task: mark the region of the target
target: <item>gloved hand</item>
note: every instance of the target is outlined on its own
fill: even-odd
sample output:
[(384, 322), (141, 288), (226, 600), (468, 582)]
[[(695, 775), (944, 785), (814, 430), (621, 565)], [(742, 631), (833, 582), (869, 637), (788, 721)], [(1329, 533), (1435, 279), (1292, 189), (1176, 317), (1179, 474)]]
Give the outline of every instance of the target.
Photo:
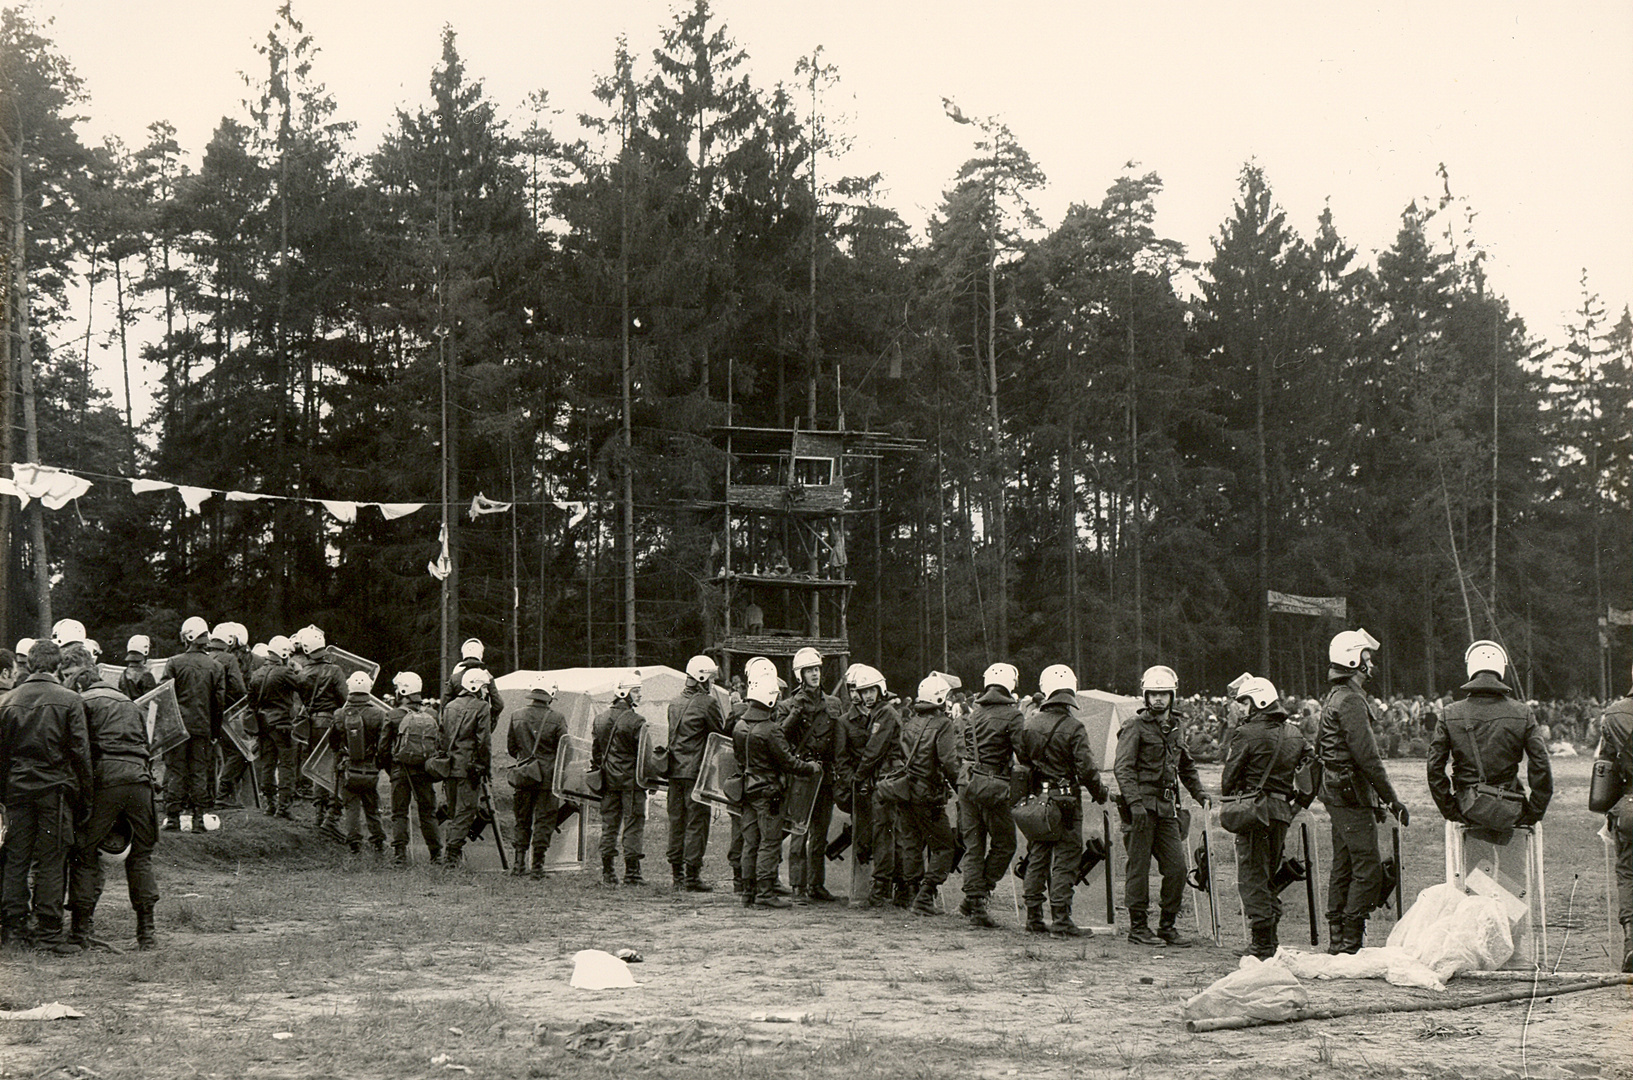
[(1389, 811), (1395, 818), (1402, 828), (1409, 827), (1410, 815), (1408, 808), (1398, 800), (1390, 804)]
[(1541, 819), (1541, 815), (1537, 813), (1528, 802), (1522, 809), (1516, 821), (1516, 827), (1524, 827), (1534, 825)]
[(1109, 792), (1102, 782), (1096, 780), (1088, 785), (1091, 796), (1096, 804), (1101, 805), (1106, 804), (1109, 798)]
[(821, 762), (814, 760), (807, 762), (807, 775), (820, 776), (823, 771)]
[(1129, 809), (1132, 826), (1136, 829), (1146, 828), (1149, 818), (1148, 810), (1140, 803), (1136, 802), (1130, 804)]

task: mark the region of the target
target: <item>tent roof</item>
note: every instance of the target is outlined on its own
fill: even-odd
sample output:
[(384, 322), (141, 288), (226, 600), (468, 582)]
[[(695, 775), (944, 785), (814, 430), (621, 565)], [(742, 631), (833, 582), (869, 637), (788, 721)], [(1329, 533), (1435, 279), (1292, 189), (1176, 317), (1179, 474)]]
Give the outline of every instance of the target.
[(498, 690), (527, 691), (536, 677), (544, 676), (555, 682), (559, 691), (584, 694), (592, 697), (611, 696), (622, 679), (632, 672), (640, 672), (644, 694), (649, 697), (659, 693), (667, 697), (675, 696), (685, 684), (685, 672), (664, 665), (642, 665), (638, 668), (622, 667), (580, 667), (542, 671), (530, 670), (513, 671), (497, 678), (494, 684)]

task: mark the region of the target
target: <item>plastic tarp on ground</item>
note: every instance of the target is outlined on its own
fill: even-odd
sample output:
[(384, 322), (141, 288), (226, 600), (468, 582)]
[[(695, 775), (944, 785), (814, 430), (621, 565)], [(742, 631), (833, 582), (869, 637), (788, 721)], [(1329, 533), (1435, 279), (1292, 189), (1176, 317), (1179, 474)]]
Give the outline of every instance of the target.
[(1079, 691), (1077, 714), (1085, 726), (1100, 769), (1109, 772), (1115, 764), (1117, 736), (1122, 724), (1136, 713), (1143, 703), (1141, 698), (1120, 695), (1098, 690)]

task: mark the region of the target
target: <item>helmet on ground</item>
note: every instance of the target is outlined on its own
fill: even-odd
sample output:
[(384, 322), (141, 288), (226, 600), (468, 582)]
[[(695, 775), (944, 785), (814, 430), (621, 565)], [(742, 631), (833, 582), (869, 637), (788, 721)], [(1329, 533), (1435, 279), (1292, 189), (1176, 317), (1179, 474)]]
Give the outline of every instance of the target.
[(685, 669), (688, 677), (699, 683), (714, 679), (718, 674), (719, 670), (718, 666), (713, 659), (705, 655), (696, 655), (689, 660)]
[(359, 670), (350, 674), (347, 678), (347, 687), (348, 693), (362, 693), (366, 694), (372, 691), (374, 680), (367, 671)]
[(1147, 669), (1141, 677), (1141, 694), (1166, 691), (1172, 693), (1177, 693), (1178, 685), (1177, 675), (1172, 668), (1160, 664)]
[(475, 638), (466, 640), (461, 646), (461, 659), (467, 658), (481, 660), (485, 659), (485, 647), (482, 641)]
[(74, 619), (63, 619), (57, 621), (53, 627), (50, 639), (60, 647), (73, 643), (86, 641), (86, 630), (83, 623)]
[(529, 685), (529, 692), (533, 695), (543, 695), (553, 699), (558, 691), (557, 683), (553, 678), (543, 672), (534, 676)]
[(146, 660), (151, 650), (151, 641), (147, 635), (133, 635), (127, 643), (127, 658), (133, 654)]
[(483, 668), (472, 667), (467, 669), (462, 675), (460, 681), (461, 688), (466, 692), (474, 694), (480, 691), (491, 682), (491, 674)]
[(1068, 691), (1075, 695), (1078, 688), (1077, 678), (1069, 665), (1057, 664), (1045, 668), (1039, 675), (1039, 691), (1044, 694), (1046, 699), (1061, 691)]
[(749, 682), (745, 695), (746, 699), (759, 704), (768, 709), (774, 707), (778, 698), (779, 690), (778, 682), (773, 678), (759, 678)]
[(323, 631), (314, 625), (309, 625), (296, 632), (292, 638), (296, 651), (311, 655), (323, 650), (326, 646), (326, 638)]
[(1234, 689), (1235, 700), (1247, 699), (1255, 710), (1263, 710), (1279, 702), (1279, 696), (1274, 685), (1267, 678), (1250, 676)]
[(779, 677), (774, 662), (764, 657), (754, 657), (749, 660), (745, 666), (743, 673), (746, 682), (750, 683), (762, 678), (768, 678), (774, 681)]
[(418, 673), (410, 671), (403, 671), (393, 677), (393, 688), (396, 693), (403, 696), (419, 694), (423, 693), (423, 680)]
[(615, 697), (632, 700), (642, 690), (642, 676), (639, 669), (632, 669), (620, 677), (615, 692)]
[(268, 651), (271, 655), (281, 661), (287, 661), (295, 650), (294, 642), (287, 635), (274, 635), (267, 644)]
[(1380, 647), (1380, 643), (1363, 629), (1352, 630), (1346, 630), (1334, 636), (1329, 647), (1329, 662), (1332, 667), (1349, 670), (1361, 670), (1365, 654)]
[(795, 653), (791, 666), (793, 674), (797, 680), (804, 670), (810, 667), (822, 667), (822, 656), (817, 649), (810, 647), (803, 647)]
[(209, 633), (209, 626), (202, 617), (193, 616), (183, 622), (180, 632), (182, 643), (189, 644), (207, 637)]
[(915, 700), (917, 704), (939, 707), (944, 705), (952, 688), (945, 678), (938, 673), (933, 673), (920, 681)]
[(847, 679), (853, 691), (858, 692), (870, 688), (876, 688), (882, 696), (886, 691), (886, 680), (882, 673), (869, 665), (859, 663), (852, 666), (847, 674)]
[(1000, 662), (991, 665), (987, 668), (983, 676), (983, 686), (1000, 686), (1011, 694), (1015, 693), (1018, 686), (1019, 676), (1018, 669), (1012, 664)]
[(1508, 655), (1501, 645), (1491, 640), (1480, 640), (1471, 644), (1465, 652), (1465, 661), (1468, 678), (1472, 678), (1480, 671), (1490, 672), (1501, 678), (1505, 673), (1509, 663)]

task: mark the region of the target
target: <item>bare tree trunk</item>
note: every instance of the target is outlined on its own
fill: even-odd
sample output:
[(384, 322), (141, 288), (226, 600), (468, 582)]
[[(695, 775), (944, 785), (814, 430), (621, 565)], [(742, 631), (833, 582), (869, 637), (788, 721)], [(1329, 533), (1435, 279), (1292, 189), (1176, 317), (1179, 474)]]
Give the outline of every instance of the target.
[[(13, 243), (12, 274), (20, 390), (22, 397), (25, 455), (30, 462), (39, 463), (38, 422), (31, 352), (26, 267), (26, 236), (24, 220), (22, 171), (24, 166), (20, 131), (13, 146), (12, 179)], [(39, 636), (43, 637), (49, 634), (53, 619), (51, 606), (49, 565), (44, 526), (43, 503), (32, 499), (25, 513), (29, 523)]]
[(114, 258), (114, 268), (116, 291), (116, 300), (125, 406), (127, 446), (127, 466), (134, 473), (136, 465), (136, 438), (133, 417), (133, 408), (128, 348), (127, 319), (122, 272), (122, 258)]

